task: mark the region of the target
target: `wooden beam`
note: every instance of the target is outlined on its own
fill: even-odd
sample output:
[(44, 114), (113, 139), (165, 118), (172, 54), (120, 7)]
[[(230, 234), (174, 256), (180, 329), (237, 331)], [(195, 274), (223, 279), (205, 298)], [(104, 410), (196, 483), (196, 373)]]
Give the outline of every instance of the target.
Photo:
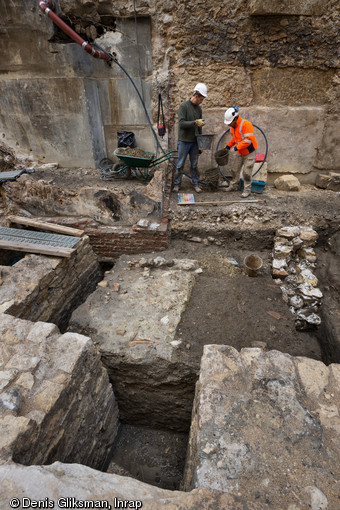
[(4, 240), (0, 240), (0, 249), (5, 249), (9, 250), (26, 252), (31, 253), (35, 253), (45, 255), (49, 255), (59, 257), (69, 257), (77, 250), (70, 248), (66, 248), (35, 244), (31, 243), (10, 241)]
[(13, 216), (9, 215), (11, 216), (7, 216), (7, 220), (11, 223), (19, 224), (24, 225), (35, 227), (42, 230), (47, 230), (73, 236), (80, 237), (84, 234), (84, 231), (82, 230), (47, 222), (43, 222), (39, 220), (18, 216)]

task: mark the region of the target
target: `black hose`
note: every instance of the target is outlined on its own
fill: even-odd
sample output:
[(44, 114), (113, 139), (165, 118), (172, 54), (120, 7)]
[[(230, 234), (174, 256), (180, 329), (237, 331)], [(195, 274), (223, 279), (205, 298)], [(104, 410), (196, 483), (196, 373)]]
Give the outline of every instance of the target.
[[(118, 66), (126, 75), (135, 89), (138, 96), (142, 104), (147, 120), (149, 124), (157, 145), (161, 150), (165, 154), (166, 154), (158, 139), (158, 137), (154, 129), (150, 118), (146, 108), (144, 100), (139, 91), (133, 79), (122, 65), (109, 53), (96, 43), (93, 43), (93, 46), (95, 46), (108, 56), (109, 56), (111, 60), (115, 62)], [(268, 142), (265, 134), (262, 129), (257, 126), (254, 123), (253, 126), (260, 130), (260, 131), (264, 137), (266, 146), (265, 158), (257, 171), (253, 174), (252, 178), (259, 172), (263, 165), (266, 160), (268, 151)], [(218, 142), (216, 148), (216, 152), (222, 139), (230, 130), (230, 128), (223, 133)], [(218, 169), (221, 175), (228, 183), (230, 182), (221, 170), (218, 164)], [(176, 167), (175, 163), (171, 159), (167, 160), (175, 167)], [(183, 174), (190, 178), (192, 177), (185, 173)], [(205, 182), (200, 181), (201, 185)]]
[[(164, 154), (166, 154), (158, 139), (157, 135), (154, 129), (150, 118), (146, 108), (145, 103), (134, 81), (125, 68), (109, 53), (97, 44), (93, 43), (94, 47), (95, 46), (111, 58), (111, 60), (117, 64), (120, 69), (124, 72), (130, 81), (134, 88), (142, 104), (146, 117), (151, 129), (155, 139), (157, 145), (161, 150)], [(170, 162), (175, 166), (176, 166), (174, 162), (169, 159)]]
[[(265, 150), (265, 155), (264, 159), (262, 163), (258, 169), (252, 176), (253, 177), (259, 172), (263, 165), (266, 161), (268, 152), (268, 143), (267, 138), (264, 132), (261, 128), (254, 124), (252, 125), (259, 130), (262, 134), (265, 140), (266, 149)], [(227, 129), (221, 136), (217, 143), (216, 147), (216, 151), (218, 150), (219, 146), (220, 143), (222, 139), (230, 130), (231, 129)], [(229, 182), (230, 181), (226, 178), (218, 165), (218, 167), (219, 171), (223, 178)]]

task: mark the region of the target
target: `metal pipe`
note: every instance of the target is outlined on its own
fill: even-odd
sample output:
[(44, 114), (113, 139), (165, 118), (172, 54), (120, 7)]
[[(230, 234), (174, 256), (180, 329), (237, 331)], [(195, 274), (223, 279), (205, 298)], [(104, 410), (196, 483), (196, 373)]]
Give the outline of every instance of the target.
[(70, 27), (63, 21), (51, 10), (52, 4), (52, 0), (41, 0), (39, 3), (41, 10), (65, 33), (69, 36), (87, 52), (95, 58), (103, 59), (109, 62), (110, 58), (106, 53), (97, 50), (92, 47), (88, 42), (83, 39)]

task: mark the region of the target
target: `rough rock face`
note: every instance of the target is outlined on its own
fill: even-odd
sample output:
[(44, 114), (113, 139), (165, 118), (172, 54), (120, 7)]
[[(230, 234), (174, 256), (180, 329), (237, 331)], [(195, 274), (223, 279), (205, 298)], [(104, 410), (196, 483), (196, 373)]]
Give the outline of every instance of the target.
[[(132, 224), (141, 217), (158, 218), (157, 203), (138, 190), (134, 190), (127, 194), (123, 195), (106, 188), (102, 185), (78, 187), (76, 179), (72, 190), (68, 190), (57, 184), (58, 176), (54, 179), (46, 179), (43, 169), (33, 176), (23, 175), (14, 182), (8, 182), (3, 185), (6, 195), (6, 208), (8, 213), (26, 215), (56, 217), (83, 217), (92, 218), (100, 225)], [(101, 181), (98, 173), (98, 183)]]
[(168, 510), (192, 510), (200, 508), (207, 510), (221, 509), (226, 510), (264, 510), (254, 502), (246, 502), (242, 498), (217, 491), (202, 488), (196, 489), (188, 493), (177, 491), (164, 490), (144, 484), (130, 478), (102, 473), (81, 465), (56, 462), (50, 466), (36, 466), (24, 467), (17, 465), (0, 466), (0, 505), (5, 509), (9, 508), (9, 501), (14, 497), (19, 498), (21, 503), (23, 498), (29, 498), (34, 501), (50, 502), (56, 509), (60, 498), (60, 507), (73, 504), (78, 501), (98, 502), (96, 508), (126, 508), (143, 508), (143, 510), (159, 510), (160, 508)]
[(240, 353), (231, 347), (210, 345), (206, 347), (202, 358), (200, 376), (197, 386), (184, 484), (186, 491), (196, 486), (217, 489), (259, 503), (263, 508), (306, 509), (337, 508), (340, 495), (338, 484), (340, 472), (339, 458), (340, 448), (340, 421), (339, 417), (340, 395), (339, 386), (340, 366), (335, 364), (326, 367), (323, 363), (306, 358), (294, 358), (289, 355), (273, 351), (266, 353), (259, 349), (242, 349)]
[(0, 324), (1, 347), (0, 396), (0, 464), (12, 459), (23, 464), (37, 464), (50, 463), (58, 460), (68, 462), (80, 462), (99, 469), (107, 467), (110, 460), (111, 448), (118, 429), (118, 407), (106, 372), (90, 339), (81, 335), (69, 333), (61, 335), (56, 325), (38, 322), (34, 324), (2, 314)]
[(278, 190), (287, 191), (299, 191), (300, 189), (300, 183), (298, 179), (295, 176), (291, 175), (285, 175), (278, 178), (274, 181), (274, 185)]

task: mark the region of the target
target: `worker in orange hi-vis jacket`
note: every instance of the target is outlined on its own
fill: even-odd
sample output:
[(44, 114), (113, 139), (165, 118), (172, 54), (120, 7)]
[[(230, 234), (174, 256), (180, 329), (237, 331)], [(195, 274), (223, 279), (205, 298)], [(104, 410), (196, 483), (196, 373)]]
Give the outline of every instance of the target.
[(250, 195), (251, 191), (252, 176), (256, 153), (258, 145), (254, 133), (254, 128), (251, 122), (242, 118), (239, 114), (239, 110), (237, 106), (232, 106), (225, 111), (224, 118), (224, 122), (230, 129), (232, 138), (225, 147), (229, 151), (233, 146), (237, 156), (234, 159), (231, 170), (232, 174), (232, 179), (228, 188), (225, 189), (228, 191), (234, 191), (239, 189), (240, 176), (244, 178), (244, 190), (240, 197), (246, 198)]

